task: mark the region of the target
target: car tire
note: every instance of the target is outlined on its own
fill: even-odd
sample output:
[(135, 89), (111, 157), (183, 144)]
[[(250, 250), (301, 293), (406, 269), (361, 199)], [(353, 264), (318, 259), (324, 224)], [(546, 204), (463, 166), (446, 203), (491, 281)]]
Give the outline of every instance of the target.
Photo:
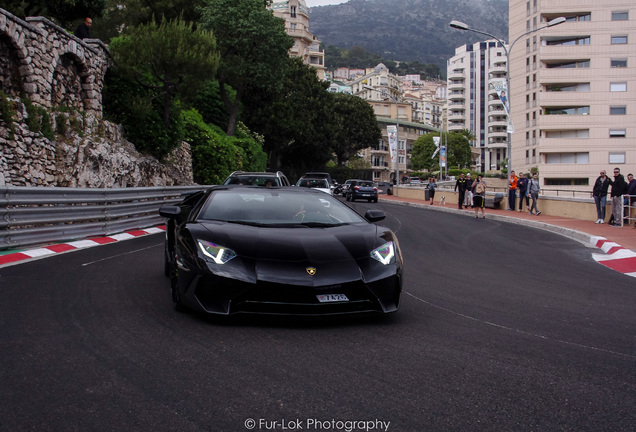
[(377, 203), (378, 202), (378, 198), (376, 198), (372, 201), (375, 203)]

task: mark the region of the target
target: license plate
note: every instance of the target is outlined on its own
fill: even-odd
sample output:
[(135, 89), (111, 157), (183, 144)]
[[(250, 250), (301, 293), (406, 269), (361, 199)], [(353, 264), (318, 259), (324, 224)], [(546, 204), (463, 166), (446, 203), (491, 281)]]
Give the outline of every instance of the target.
[(370, 196), (370, 194), (362, 194), (362, 196), (366, 197)]
[(348, 297), (346, 295), (342, 294), (325, 294), (321, 295), (317, 295), (318, 300), (322, 303), (329, 302), (343, 302), (349, 301)]

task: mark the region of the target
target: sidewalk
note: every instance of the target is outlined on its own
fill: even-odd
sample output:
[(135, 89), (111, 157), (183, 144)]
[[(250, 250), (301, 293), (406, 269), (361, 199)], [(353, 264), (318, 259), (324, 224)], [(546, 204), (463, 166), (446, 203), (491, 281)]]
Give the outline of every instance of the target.
[[(613, 227), (606, 224), (595, 224), (595, 221), (587, 221), (548, 215), (531, 215), (526, 211), (519, 212), (500, 209), (491, 209), (485, 208), (486, 218), (512, 223), (526, 224), (538, 228), (556, 232), (593, 247), (597, 247), (601, 253), (594, 253), (593, 256), (596, 261), (619, 272), (636, 277), (636, 230), (633, 226)], [(464, 214), (468, 217), (474, 217), (474, 210), (470, 208), (461, 210), (457, 206), (457, 202), (448, 202), (444, 205), (440, 205), (439, 198), (435, 200), (433, 205), (423, 200), (403, 198), (381, 194), (380, 200), (427, 208), (436, 211), (442, 211), (460, 214)]]

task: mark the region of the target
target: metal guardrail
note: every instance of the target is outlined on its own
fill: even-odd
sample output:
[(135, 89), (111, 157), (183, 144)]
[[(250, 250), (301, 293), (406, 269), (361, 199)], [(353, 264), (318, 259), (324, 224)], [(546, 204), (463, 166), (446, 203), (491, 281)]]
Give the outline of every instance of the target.
[(143, 228), (161, 224), (164, 220), (158, 215), (158, 210), (162, 205), (178, 202), (183, 194), (207, 188), (203, 186), (154, 187), (107, 189), (69, 188), (19, 187), (0, 187), (0, 250), (4, 250), (39, 244), (59, 242), (96, 236), (103, 236), (130, 230)]

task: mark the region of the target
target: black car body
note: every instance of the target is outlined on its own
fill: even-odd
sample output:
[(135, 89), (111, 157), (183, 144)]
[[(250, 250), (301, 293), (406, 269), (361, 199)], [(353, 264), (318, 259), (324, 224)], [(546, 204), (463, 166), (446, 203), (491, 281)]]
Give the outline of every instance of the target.
[(161, 207), (160, 214), (168, 219), (166, 234), (166, 273), (170, 276), (172, 295), (177, 309), (192, 309), (213, 314), (227, 315), (241, 313), (323, 315), (371, 312), (389, 313), (398, 310), (401, 291), (403, 262), (396, 235), (388, 228), (371, 223), (384, 219), (384, 212), (370, 209), (364, 218), (337, 199), (320, 191), (304, 188), (271, 188), (236, 186), (217, 186), (203, 192), (189, 196), (178, 205)]
[(368, 180), (353, 180), (349, 185), (346, 191), (346, 197), (347, 201), (354, 201), (357, 199), (365, 199), (370, 202), (378, 202), (378, 189), (372, 181)]

